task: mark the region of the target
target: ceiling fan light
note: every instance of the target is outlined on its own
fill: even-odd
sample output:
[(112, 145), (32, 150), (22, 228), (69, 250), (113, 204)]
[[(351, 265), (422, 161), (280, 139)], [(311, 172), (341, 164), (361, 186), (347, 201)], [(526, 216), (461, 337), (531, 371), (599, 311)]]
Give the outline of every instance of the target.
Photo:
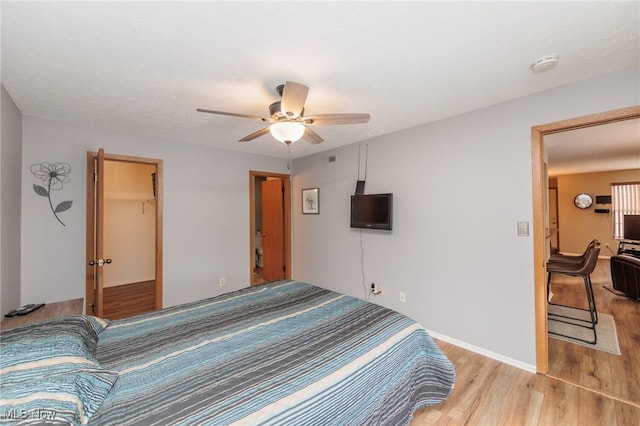
[(291, 143), (295, 142), (300, 139), (303, 135), (305, 131), (305, 126), (301, 123), (289, 121), (282, 121), (271, 124), (269, 127), (270, 132), (273, 137), (277, 140), (283, 143)]

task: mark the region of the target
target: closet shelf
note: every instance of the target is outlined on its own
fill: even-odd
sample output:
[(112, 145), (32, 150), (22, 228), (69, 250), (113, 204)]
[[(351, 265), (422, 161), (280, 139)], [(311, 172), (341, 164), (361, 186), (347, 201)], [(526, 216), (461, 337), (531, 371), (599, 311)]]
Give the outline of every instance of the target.
[(140, 201), (155, 201), (155, 198), (146, 194), (105, 194), (104, 199), (107, 200), (119, 200)]

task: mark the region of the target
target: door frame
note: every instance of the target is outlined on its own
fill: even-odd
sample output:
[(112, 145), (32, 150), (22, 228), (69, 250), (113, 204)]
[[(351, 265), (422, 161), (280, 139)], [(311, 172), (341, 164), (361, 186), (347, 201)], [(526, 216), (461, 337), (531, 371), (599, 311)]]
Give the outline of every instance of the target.
[[(163, 287), (163, 160), (114, 154), (104, 152), (104, 161), (112, 161), (143, 164), (148, 165), (155, 165), (156, 169), (155, 186), (156, 218), (155, 234), (156, 238), (155, 257), (155, 309), (161, 309), (163, 305), (162, 291)], [(95, 241), (93, 232), (94, 210), (94, 188), (93, 163), (99, 153), (87, 151), (86, 223), (86, 258), (85, 313), (90, 314), (90, 306), (95, 296), (93, 285), (94, 268), (88, 264), (93, 258)]]
[(283, 174), (250, 170), (249, 175), (250, 220), (249, 235), (250, 244), (249, 261), (250, 286), (256, 285), (253, 271), (255, 263), (255, 236), (254, 232), (256, 220), (255, 215), (255, 177), (278, 178), (282, 178), (284, 186), (284, 245), (285, 279), (291, 279), (291, 179), (290, 174)]
[(534, 287), (536, 351), (536, 371), (541, 374), (547, 374), (549, 365), (548, 354), (546, 275), (546, 236), (545, 221), (546, 215), (544, 198), (546, 193), (547, 179), (545, 172), (546, 155), (544, 143), (544, 136), (549, 134), (589, 127), (636, 118), (640, 118), (640, 106), (634, 106), (535, 126), (531, 127), (532, 143), (533, 227), (534, 257)]

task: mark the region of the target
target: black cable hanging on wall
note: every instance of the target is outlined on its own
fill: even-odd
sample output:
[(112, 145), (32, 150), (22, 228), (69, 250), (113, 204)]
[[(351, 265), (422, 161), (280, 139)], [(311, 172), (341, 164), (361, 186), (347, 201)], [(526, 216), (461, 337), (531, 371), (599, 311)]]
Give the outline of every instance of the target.
[[(358, 152), (358, 163), (357, 176), (358, 182), (356, 186), (356, 195), (364, 192), (364, 182), (366, 182), (367, 169), (368, 165), (368, 144), (365, 144), (365, 153), (364, 180), (360, 181), (361, 157), (361, 146), (359, 143)], [(362, 280), (362, 284), (365, 294), (365, 300), (369, 301), (370, 297), (370, 292), (368, 286), (366, 285), (366, 281), (364, 263), (363, 229), (359, 229), (360, 249), (361, 272)]]

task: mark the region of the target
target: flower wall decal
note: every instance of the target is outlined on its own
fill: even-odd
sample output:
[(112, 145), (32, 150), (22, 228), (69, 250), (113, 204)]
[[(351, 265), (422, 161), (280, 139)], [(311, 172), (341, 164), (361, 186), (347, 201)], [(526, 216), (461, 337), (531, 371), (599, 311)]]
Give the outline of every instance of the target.
[(51, 197), (51, 191), (62, 189), (64, 184), (70, 181), (71, 166), (67, 163), (62, 162), (53, 164), (46, 162), (38, 164), (33, 164), (30, 168), (31, 173), (37, 178), (40, 179), (45, 186), (34, 184), (33, 186), (35, 193), (48, 199), (51, 210), (56, 219), (64, 226), (66, 226), (57, 215), (71, 208), (73, 201), (61, 201), (54, 209)]

